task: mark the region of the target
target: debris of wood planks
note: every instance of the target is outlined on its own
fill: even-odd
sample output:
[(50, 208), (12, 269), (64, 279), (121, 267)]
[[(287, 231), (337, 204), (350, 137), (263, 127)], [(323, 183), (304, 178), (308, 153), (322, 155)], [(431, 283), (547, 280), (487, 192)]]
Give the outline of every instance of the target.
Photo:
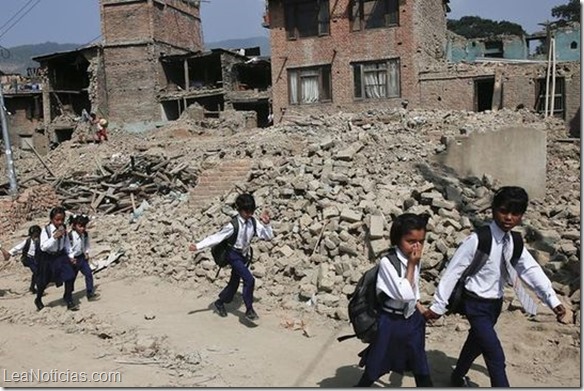
[(68, 209), (107, 213), (126, 212), (135, 209), (135, 205), (157, 193), (167, 194), (172, 191), (184, 192), (196, 184), (197, 172), (184, 163), (178, 164), (172, 159), (165, 157), (148, 154), (130, 156), (127, 162), (113, 164), (95, 159), (91, 172), (76, 172), (64, 177), (55, 178), (53, 184), (56, 191), (63, 199), (63, 206)]

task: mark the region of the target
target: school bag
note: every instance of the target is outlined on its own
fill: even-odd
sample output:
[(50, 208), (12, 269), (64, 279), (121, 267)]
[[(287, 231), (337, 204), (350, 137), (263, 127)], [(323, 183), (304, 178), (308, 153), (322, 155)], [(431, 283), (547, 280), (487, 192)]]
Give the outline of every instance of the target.
[[(21, 263), (24, 265), (22, 266), (27, 266), (28, 254), (32, 241), (31, 237), (27, 238), (21, 253)], [(35, 251), (35, 258), (37, 252)], [(37, 249), (39, 248), (35, 249), (35, 250), (39, 250)]]
[[(358, 281), (355, 289), (350, 298), (348, 306), (348, 313), (350, 322), (353, 328), (354, 334), (350, 335), (341, 336), (336, 339), (340, 342), (355, 337), (359, 338), (363, 343), (370, 343), (374, 341), (377, 334), (378, 326), (378, 317), (380, 309), (380, 305), (376, 291), (376, 283), (379, 269), (379, 265), (377, 264), (365, 272), (363, 276)], [(401, 263), (397, 256), (394, 249), (392, 249), (381, 255), (380, 258), (387, 257), (400, 276), (401, 276)]]
[[(221, 268), (227, 265), (227, 255), (230, 249), (232, 249), (237, 239), (239, 228), (239, 221), (238, 216), (234, 216), (231, 220), (231, 223), (234, 228), (233, 234), (216, 245), (211, 248), (211, 251), (214, 262)], [(253, 226), (253, 231), (252, 238), (256, 233), (257, 224), (255, 218), (251, 217), (252, 222)], [(250, 256), (252, 253), (252, 249), (250, 247)], [(251, 262), (251, 255), (249, 259)]]
[[(465, 283), (468, 278), (476, 274), (486, 263), (490, 255), (492, 241), (491, 228), (487, 225), (478, 228), (475, 232), (478, 237), (478, 246), (473, 259), (467, 268), (463, 272), (461, 276), (458, 280), (449, 298), (447, 308), (447, 314), (452, 314), (456, 313), (463, 314), (463, 296)], [(513, 253), (510, 262), (514, 268), (517, 263), (523, 250), (524, 244), (520, 233), (511, 231), (513, 243)]]

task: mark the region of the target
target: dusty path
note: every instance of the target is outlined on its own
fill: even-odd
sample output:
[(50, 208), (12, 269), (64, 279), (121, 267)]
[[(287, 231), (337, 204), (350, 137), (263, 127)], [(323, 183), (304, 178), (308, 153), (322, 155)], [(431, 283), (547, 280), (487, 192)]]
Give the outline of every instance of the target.
[[(264, 387), (351, 387), (358, 379), (362, 370), (356, 367), (357, 353), (365, 346), (355, 339), (338, 344), (336, 337), (350, 332), (350, 327), (346, 324), (323, 318), (308, 308), (305, 313), (293, 313), (282, 310), (271, 310), (261, 303), (256, 304), (260, 319), (257, 326), (246, 321), (240, 308), (228, 307), (229, 317), (221, 318), (211, 310), (210, 304), (219, 288), (211, 286), (192, 288), (161, 282), (155, 278), (127, 278), (119, 280), (108, 279), (106, 272), (97, 282), (101, 300), (89, 303), (85, 299), (82, 291), (78, 292), (81, 308), (77, 313), (67, 312), (60, 299), (62, 290), (50, 287), (44, 301), (49, 306), (39, 313), (33, 309), (32, 295), (23, 293), (28, 276), (25, 271), (11, 268), (9, 273), (1, 272), (0, 309), (0, 386), (110, 386), (137, 387), (157, 386)], [(555, 324), (552, 312), (540, 307), (538, 322), (530, 322), (517, 311), (502, 313), (498, 328), (507, 356), (510, 381), (513, 386), (530, 387), (580, 387), (580, 339), (578, 327)], [(435, 386), (448, 387), (448, 378), (466, 334), (466, 321), (455, 317), (448, 317), (442, 326), (428, 328), (427, 345)], [(98, 371), (121, 373), (121, 383), (109, 382), (67, 383), (9, 382), (5, 375), (32, 369), (93, 372)], [(478, 359), (469, 375), (476, 386), (490, 386), (483, 359)], [(394, 387), (415, 385), (410, 374), (402, 377), (398, 375), (384, 376), (377, 385)], [(78, 280), (77, 289), (83, 289), (83, 280)]]

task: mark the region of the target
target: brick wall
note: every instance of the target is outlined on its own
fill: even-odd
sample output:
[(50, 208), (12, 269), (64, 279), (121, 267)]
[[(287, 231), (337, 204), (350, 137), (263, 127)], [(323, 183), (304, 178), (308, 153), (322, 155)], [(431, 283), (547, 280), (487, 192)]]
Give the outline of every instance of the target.
[[(445, 66), (443, 70), (435, 70), (431, 72), (424, 72), (420, 79), (420, 86), (421, 106), (430, 109), (452, 109), (474, 111), (475, 90), (474, 82), (477, 78), (494, 77), (497, 70), (502, 73), (502, 107), (515, 110), (520, 104), (528, 109), (535, 109), (537, 89), (536, 80), (545, 77), (547, 65), (545, 63), (529, 64), (478, 63), (476, 64), (458, 64), (451, 68)], [(571, 122), (579, 117), (581, 96), (580, 91), (580, 64), (575, 62), (557, 64), (557, 75), (565, 79), (565, 118), (569, 127)]]
[(203, 45), (199, 7), (190, 2), (179, 0), (101, 0), (102, 24), (102, 33), (104, 37), (104, 51), (103, 62), (107, 87), (107, 112), (111, 122), (148, 122), (161, 120), (161, 111), (157, 96), (161, 86), (166, 86), (166, 79), (159, 58), (162, 54), (180, 54), (201, 49)]
[(201, 21), (198, 7), (180, 0), (169, 0), (165, 2), (159, 1), (154, 1), (155, 12), (153, 14), (153, 24), (155, 27), (153, 30), (153, 38), (158, 41), (168, 43), (177, 46), (195, 51), (204, 48), (201, 31)]
[(147, 0), (132, 2), (102, 0), (102, 13), (101, 17), (102, 29), (102, 34), (104, 38), (104, 44), (109, 45), (133, 41), (147, 40), (151, 38), (151, 13), (150, 15), (151, 6)]
[(210, 168), (201, 173), (196, 187), (190, 192), (189, 201), (193, 209), (203, 207), (215, 198), (226, 194), (231, 190), (239, 183), (246, 182), (248, 178), (252, 164), (252, 161), (248, 159), (237, 159), (239, 160), (224, 161), (220, 162), (216, 167)]
[[(277, 122), (281, 116), (282, 110), (288, 107), (288, 69), (305, 66), (331, 64), (332, 71), (332, 103), (317, 105), (324, 110), (347, 110), (378, 106), (385, 107), (398, 105), (405, 99), (416, 104), (419, 100), (417, 75), (419, 66), (417, 62), (426, 63), (441, 53), (436, 44), (445, 37), (445, 24), (442, 0), (426, 0), (422, 2), (410, 0), (400, 0), (399, 19), (399, 26), (373, 29), (351, 32), (349, 16), (349, 0), (330, 1), (331, 14), (330, 35), (319, 37), (310, 37), (289, 41), (286, 35), (282, 2), (272, 0), (269, 5), (270, 21), (273, 105)], [(351, 63), (370, 60), (379, 60), (399, 58), (400, 64), (400, 79), (401, 94), (400, 98), (373, 100), (363, 102), (354, 100), (353, 73)], [(417, 34), (424, 34), (431, 31), (430, 37), (416, 42)], [(444, 32), (439, 31), (444, 27)]]
[(31, 119), (27, 118), (27, 111), (32, 110), (34, 113), (35, 99), (37, 99), (38, 111), (42, 118), (42, 112), (41, 96), (39, 93), (36, 97), (28, 96), (12, 97), (14, 96), (5, 96), (5, 105), (7, 109), (12, 115), (7, 116), (9, 135), (13, 146), (20, 147), (19, 135), (32, 135), (37, 127), (42, 127), (42, 119), (40, 121), (34, 118)]
[(3, 240), (2, 245), (15, 229), (16, 229), (22, 224), (30, 220), (35, 217), (46, 215), (48, 221), (50, 209), (61, 204), (59, 199), (51, 185), (38, 185), (26, 189), (14, 200), (7, 197), (0, 199), (0, 236)]
[(104, 47), (104, 62), (106, 70), (109, 117), (111, 121), (155, 121), (160, 119), (160, 112), (156, 96), (156, 77), (157, 65), (152, 59), (152, 45), (144, 45), (140, 46)]

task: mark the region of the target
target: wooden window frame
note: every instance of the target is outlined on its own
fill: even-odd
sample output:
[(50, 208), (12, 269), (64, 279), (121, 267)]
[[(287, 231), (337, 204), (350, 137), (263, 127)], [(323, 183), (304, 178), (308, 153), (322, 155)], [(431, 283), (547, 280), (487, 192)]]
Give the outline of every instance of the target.
[[(294, 40), (306, 38), (326, 36), (330, 35), (330, 5), (329, 0), (304, 0), (300, 1), (288, 1), (283, 3), (285, 27), (285, 29), (287, 40)], [(310, 6), (312, 3), (316, 9), (316, 19), (309, 23), (314, 24), (311, 27), (315, 29), (316, 33), (303, 33), (298, 26), (302, 23), (299, 23), (301, 17), (308, 18), (307, 14), (302, 12), (301, 8), (303, 7)]]
[[(401, 77), (400, 58), (392, 58), (383, 60), (356, 62), (352, 63), (351, 65), (353, 69), (353, 84), (354, 82), (353, 95), (355, 100), (374, 100), (398, 98), (401, 97)], [(386, 96), (377, 98), (375, 97), (366, 97), (365, 88), (366, 90), (365, 78), (365, 74), (374, 72), (378, 73), (383, 69), (379, 69), (370, 71), (364, 69), (364, 65), (376, 65), (384, 64), (386, 67), (385, 72), (386, 70)], [(395, 63), (397, 71), (397, 93), (392, 94), (390, 90), (390, 63)]]
[[(307, 67), (288, 69), (288, 101), (290, 105), (309, 105), (327, 103), (332, 102), (332, 68), (330, 64), (325, 65)], [(301, 95), (302, 89), (302, 85), (301, 81), (303, 76), (308, 77), (311, 72), (316, 73), (318, 77), (319, 91), (319, 98), (317, 102), (305, 103), (302, 102), (303, 98)], [(291, 78), (293, 73), (296, 73), (296, 82), (297, 84), (296, 89), (297, 93), (296, 102), (293, 102), (292, 97), (291, 85), (292, 81)], [(326, 81), (326, 77), (328, 77), (328, 86), (325, 85)]]
[[(360, 31), (372, 29), (394, 27), (399, 26), (399, 0), (352, 0), (350, 3), (349, 14), (350, 12), (351, 31)], [(384, 22), (382, 26), (367, 27), (367, 21), (365, 18), (365, 3), (378, 3), (384, 3), (385, 9), (384, 18)], [(372, 6), (376, 8), (375, 4)]]

